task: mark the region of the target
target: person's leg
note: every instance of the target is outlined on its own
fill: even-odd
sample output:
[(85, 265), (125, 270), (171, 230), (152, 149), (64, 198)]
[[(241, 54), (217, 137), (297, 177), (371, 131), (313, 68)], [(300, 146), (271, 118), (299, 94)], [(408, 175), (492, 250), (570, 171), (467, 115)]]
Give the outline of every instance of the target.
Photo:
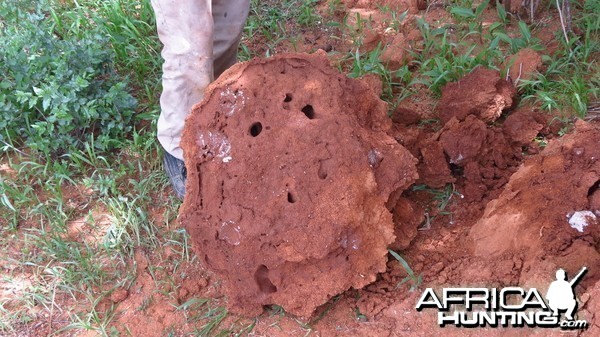
[(213, 48), (214, 70), (214, 78), (219, 77), (223, 72), (237, 61), (237, 52), (243, 29), (249, 12), (250, 0), (238, 0), (234, 1), (228, 0), (213, 0), (212, 5), (214, 25), (214, 39)]
[(163, 84), (162, 94), (160, 99), (161, 113), (158, 122), (158, 139), (165, 150), (174, 157), (183, 160), (183, 154), (179, 145), (185, 119), (190, 111), (191, 107), (202, 99), (204, 90), (213, 78), (213, 23), (210, 0), (151, 0), (156, 16), (158, 35), (163, 47), (161, 54), (164, 60), (162, 80)]
[(236, 62), (237, 48), (249, 9), (249, 0), (230, 1), (192, 0), (151, 0), (156, 15), (158, 35), (164, 46), (161, 54), (164, 60), (163, 69), (163, 91), (161, 97), (161, 112), (158, 122), (157, 137), (165, 150), (164, 165), (177, 196), (183, 198), (185, 191), (185, 167), (183, 161), (183, 154), (180, 143), (185, 120), (193, 105), (201, 101), (205, 89), (214, 78)]
[(158, 36), (163, 45), (161, 54), (164, 59), (162, 81), (163, 89), (160, 100), (161, 110), (157, 125), (157, 137), (165, 151), (163, 159), (164, 167), (176, 195), (181, 199), (185, 196), (185, 186), (186, 172), (180, 143), (186, 116), (190, 113), (191, 107), (202, 99), (206, 86), (213, 80), (213, 23), (210, 0), (151, 0), (156, 17)]

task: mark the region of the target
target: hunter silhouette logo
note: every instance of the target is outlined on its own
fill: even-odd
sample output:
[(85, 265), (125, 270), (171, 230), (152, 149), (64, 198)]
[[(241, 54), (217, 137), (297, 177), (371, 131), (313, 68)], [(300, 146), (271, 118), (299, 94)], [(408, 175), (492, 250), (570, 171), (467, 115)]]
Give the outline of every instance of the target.
[[(551, 282), (546, 293), (547, 303), (536, 288), (525, 289), (520, 287), (490, 288), (443, 288), (440, 296), (431, 288), (426, 288), (415, 307), (418, 312), (426, 308), (438, 308), (438, 324), (442, 327), (453, 325), (457, 327), (542, 327), (568, 329), (583, 329), (587, 327), (587, 321), (573, 319), (578, 305), (575, 293), (575, 287), (587, 272), (587, 268), (583, 267), (578, 274), (569, 281), (566, 272), (562, 269), (556, 270), (556, 280)], [(560, 319), (561, 312), (565, 313), (565, 320)]]
[(556, 275), (556, 280), (551, 283), (546, 296), (548, 302), (548, 306), (552, 309), (554, 317), (559, 315), (559, 310), (567, 310), (565, 315), (568, 320), (573, 320), (573, 313), (575, 312), (577, 305), (574, 289), (577, 283), (587, 271), (586, 267), (583, 268), (569, 283), (566, 278), (566, 272), (562, 269), (557, 270)]

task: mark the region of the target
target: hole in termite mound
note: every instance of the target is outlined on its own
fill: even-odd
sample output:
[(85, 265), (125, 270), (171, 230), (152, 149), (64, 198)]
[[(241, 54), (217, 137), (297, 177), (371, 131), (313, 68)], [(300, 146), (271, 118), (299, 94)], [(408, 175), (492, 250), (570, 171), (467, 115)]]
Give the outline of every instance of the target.
[(600, 187), (600, 180), (599, 180), (595, 182), (588, 190), (587, 196), (588, 198), (592, 196)]
[(298, 200), (297, 199), (294, 193), (290, 191), (288, 191), (287, 196), (287, 201), (290, 203), (294, 203)]
[(256, 137), (261, 133), (263, 128), (261, 123), (259, 122), (257, 122), (252, 124), (249, 130), (249, 132), (252, 137)]
[(301, 110), (308, 119), (314, 119), (315, 117), (315, 112), (313, 106), (309, 104), (309, 105), (304, 106)]
[(264, 265), (260, 265), (255, 272), (254, 277), (255, 281), (257, 284), (261, 292), (270, 294), (277, 291), (277, 287), (273, 284), (269, 278), (269, 272), (268, 268)]

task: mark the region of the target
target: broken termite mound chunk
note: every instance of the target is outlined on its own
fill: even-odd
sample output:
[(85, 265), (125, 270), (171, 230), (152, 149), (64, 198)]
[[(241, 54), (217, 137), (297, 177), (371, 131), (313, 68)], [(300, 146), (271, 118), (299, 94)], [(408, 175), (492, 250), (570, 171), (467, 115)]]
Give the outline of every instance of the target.
[(190, 234), (194, 249), (206, 266), (221, 277), (229, 306), (234, 312), (250, 315), (260, 314), (264, 305), (276, 304), (293, 314), (306, 317), (333, 296), (353, 287), (360, 288), (374, 281), (377, 273), (386, 271), (387, 246), (395, 240), (392, 215), (385, 206), (391, 193), (405, 189), (417, 179), (416, 160), (407, 150), (386, 134), (392, 123), (386, 115), (386, 105), (363, 81), (347, 78), (331, 67), (325, 54), (283, 54), (267, 59), (258, 59), (233, 66), (207, 89), (205, 99), (194, 107), (186, 123), (182, 142), (187, 170), (186, 196), (180, 211), (180, 220)]
[(438, 110), (441, 121), (445, 124), (454, 117), (459, 121), (465, 120), (467, 116), (472, 115), (485, 122), (490, 123), (496, 120), (504, 111), (512, 108), (516, 102), (515, 98), (516, 90), (510, 81), (500, 78), (500, 73), (495, 70), (489, 69), (479, 66), (470, 73), (458, 81), (449, 83), (444, 86), (442, 90), (442, 94), (438, 106)]

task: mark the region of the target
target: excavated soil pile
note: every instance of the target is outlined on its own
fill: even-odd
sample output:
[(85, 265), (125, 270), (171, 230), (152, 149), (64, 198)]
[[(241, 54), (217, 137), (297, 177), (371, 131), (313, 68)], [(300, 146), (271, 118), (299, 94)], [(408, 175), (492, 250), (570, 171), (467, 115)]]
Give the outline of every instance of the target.
[(360, 288), (374, 281), (377, 273), (386, 271), (387, 247), (395, 238), (391, 212), (385, 206), (393, 191), (396, 196), (416, 180), (416, 160), (407, 150), (386, 134), (392, 123), (386, 115), (386, 105), (363, 81), (347, 78), (329, 66), (325, 55), (283, 54), (269, 59), (252, 61), (234, 66), (208, 88), (205, 99), (195, 107), (187, 121), (182, 142), (187, 170), (187, 193), (179, 217), (191, 236), (195, 250), (208, 267), (222, 277), (229, 305), (234, 312), (252, 315), (262, 312), (263, 305), (276, 304), (284, 307), (287, 312), (306, 317), (331, 297), (352, 287)]
[(574, 132), (550, 143), (541, 153), (528, 159), (511, 178), (499, 197), (487, 204), (483, 217), (471, 228), (470, 235), (475, 244), (475, 256), (493, 258), (509, 255), (518, 256), (524, 263), (520, 279), (522, 284), (535, 279), (537, 275), (552, 275), (552, 271), (561, 267), (565, 268), (570, 276), (574, 276), (582, 266), (588, 266), (589, 270), (582, 283), (585, 288), (600, 278), (600, 272), (597, 268), (600, 264), (600, 224), (598, 220), (600, 213), (600, 145), (600, 127), (578, 121)]
[(526, 106), (510, 112), (507, 118), (500, 118), (512, 109), (516, 100), (516, 91), (510, 81), (500, 78), (500, 73), (495, 70), (478, 67), (459, 81), (447, 84), (442, 90), (442, 95), (437, 111), (443, 124), (440, 130), (428, 131), (412, 123), (414, 112), (403, 109), (397, 109), (392, 117), (396, 123), (392, 133), (399, 142), (404, 145), (419, 159), (418, 170), (420, 179), (418, 183), (434, 188), (441, 188), (450, 183), (454, 183), (467, 202), (483, 204), (496, 197), (523, 160), (523, 153), (529, 154), (537, 152), (532, 142), (535, 137), (541, 134), (548, 134), (547, 117)]
[[(531, 138), (521, 142), (512, 138), (500, 127), (489, 127), (488, 124), (496, 121), (504, 111), (510, 109), (514, 104), (516, 93), (512, 84), (500, 77), (499, 71), (479, 67), (457, 82), (447, 84), (442, 91), (442, 96), (438, 107), (440, 118), (445, 124), (441, 131), (430, 140), (437, 144), (423, 147), (421, 151), (425, 159), (421, 167), (431, 170), (430, 162), (433, 155), (437, 155), (433, 162), (435, 168), (437, 160), (446, 159), (449, 165), (443, 183), (451, 183), (456, 179), (461, 187), (461, 191), (467, 201), (478, 202), (487, 196), (488, 191), (496, 190), (505, 185), (510, 175), (521, 161), (521, 147), (531, 141), (537, 132)], [(438, 170), (437, 182), (439, 187), (440, 175)], [(442, 151), (444, 157), (439, 156)]]

